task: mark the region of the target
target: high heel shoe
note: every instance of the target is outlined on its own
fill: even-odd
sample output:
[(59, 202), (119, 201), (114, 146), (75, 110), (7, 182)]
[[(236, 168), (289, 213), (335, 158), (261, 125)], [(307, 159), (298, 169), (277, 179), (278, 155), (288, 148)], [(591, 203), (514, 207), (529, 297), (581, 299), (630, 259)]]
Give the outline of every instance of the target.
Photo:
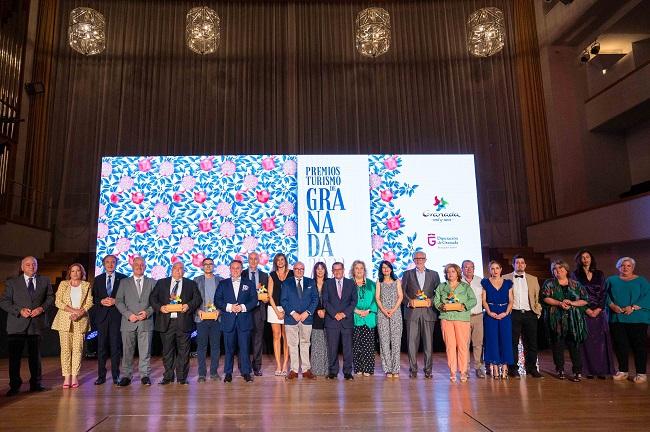
[(501, 367), (501, 378), (502, 380), (506, 380), (509, 379), (508, 369), (507, 365)]
[(494, 380), (498, 380), (500, 379), (498, 366), (494, 365), (490, 365), (490, 372)]

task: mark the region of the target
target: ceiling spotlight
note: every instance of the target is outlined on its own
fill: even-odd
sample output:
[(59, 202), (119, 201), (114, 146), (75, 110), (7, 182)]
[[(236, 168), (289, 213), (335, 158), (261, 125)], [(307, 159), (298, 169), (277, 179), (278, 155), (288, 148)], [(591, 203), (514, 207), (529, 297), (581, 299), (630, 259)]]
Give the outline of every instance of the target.
[(596, 55), (599, 53), (600, 49), (600, 44), (597, 40), (595, 41), (594, 41), (590, 48), (590, 52), (592, 55)]
[(590, 56), (589, 52), (585, 49), (582, 53), (580, 57), (580, 62), (584, 64), (585, 64), (590, 60)]

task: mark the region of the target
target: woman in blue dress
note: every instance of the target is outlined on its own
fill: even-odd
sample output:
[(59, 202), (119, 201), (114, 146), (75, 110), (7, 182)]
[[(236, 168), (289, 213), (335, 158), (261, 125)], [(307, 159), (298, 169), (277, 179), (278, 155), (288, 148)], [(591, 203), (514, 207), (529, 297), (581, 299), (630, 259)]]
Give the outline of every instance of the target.
[(486, 365), (490, 365), (491, 376), (495, 379), (508, 379), (508, 364), (513, 364), (511, 311), (513, 306), (513, 294), (512, 287), (514, 283), (510, 280), (506, 280), (501, 277), (502, 267), (498, 262), (492, 260), (489, 264), (490, 277), (480, 281), (483, 287), (482, 302), (485, 310), (484, 317), (484, 360)]

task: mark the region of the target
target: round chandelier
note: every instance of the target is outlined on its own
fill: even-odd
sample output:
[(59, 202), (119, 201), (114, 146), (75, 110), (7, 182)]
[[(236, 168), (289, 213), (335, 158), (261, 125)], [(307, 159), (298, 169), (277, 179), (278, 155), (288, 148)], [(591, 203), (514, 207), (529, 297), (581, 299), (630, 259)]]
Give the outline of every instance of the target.
[(77, 7), (70, 12), (68, 34), (70, 47), (76, 51), (87, 56), (99, 54), (104, 51), (106, 46), (105, 35), (105, 20), (103, 15), (94, 9), (86, 7)]
[(196, 53), (201, 54), (210, 54), (215, 52), (220, 43), (221, 30), (220, 23), (220, 18), (214, 10), (205, 6), (191, 8), (186, 16), (186, 26), (185, 33), (187, 46)]
[(356, 22), (356, 48), (361, 55), (374, 58), (384, 54), (389, 50), (391, 41), (391, 32), (390, 15), (384, 8), (372, 7), (363, 10), (357, 15)]
[(502, 11), (495, 7), (487, 7), (475, 11), (470, 15), (467, 21), (467, 48), (470, 54), (477, 57), (487, 57), (495, 54), (502, 50), (504, 45), (505, 31), (504, 16)]

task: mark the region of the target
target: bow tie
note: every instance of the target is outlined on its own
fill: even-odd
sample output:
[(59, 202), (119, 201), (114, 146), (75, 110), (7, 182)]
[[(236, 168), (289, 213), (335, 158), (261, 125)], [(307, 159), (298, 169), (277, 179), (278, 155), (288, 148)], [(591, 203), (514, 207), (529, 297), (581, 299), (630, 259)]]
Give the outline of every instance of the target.
[(515, 278), (524, 278), (524, 275), (514, 275)]

